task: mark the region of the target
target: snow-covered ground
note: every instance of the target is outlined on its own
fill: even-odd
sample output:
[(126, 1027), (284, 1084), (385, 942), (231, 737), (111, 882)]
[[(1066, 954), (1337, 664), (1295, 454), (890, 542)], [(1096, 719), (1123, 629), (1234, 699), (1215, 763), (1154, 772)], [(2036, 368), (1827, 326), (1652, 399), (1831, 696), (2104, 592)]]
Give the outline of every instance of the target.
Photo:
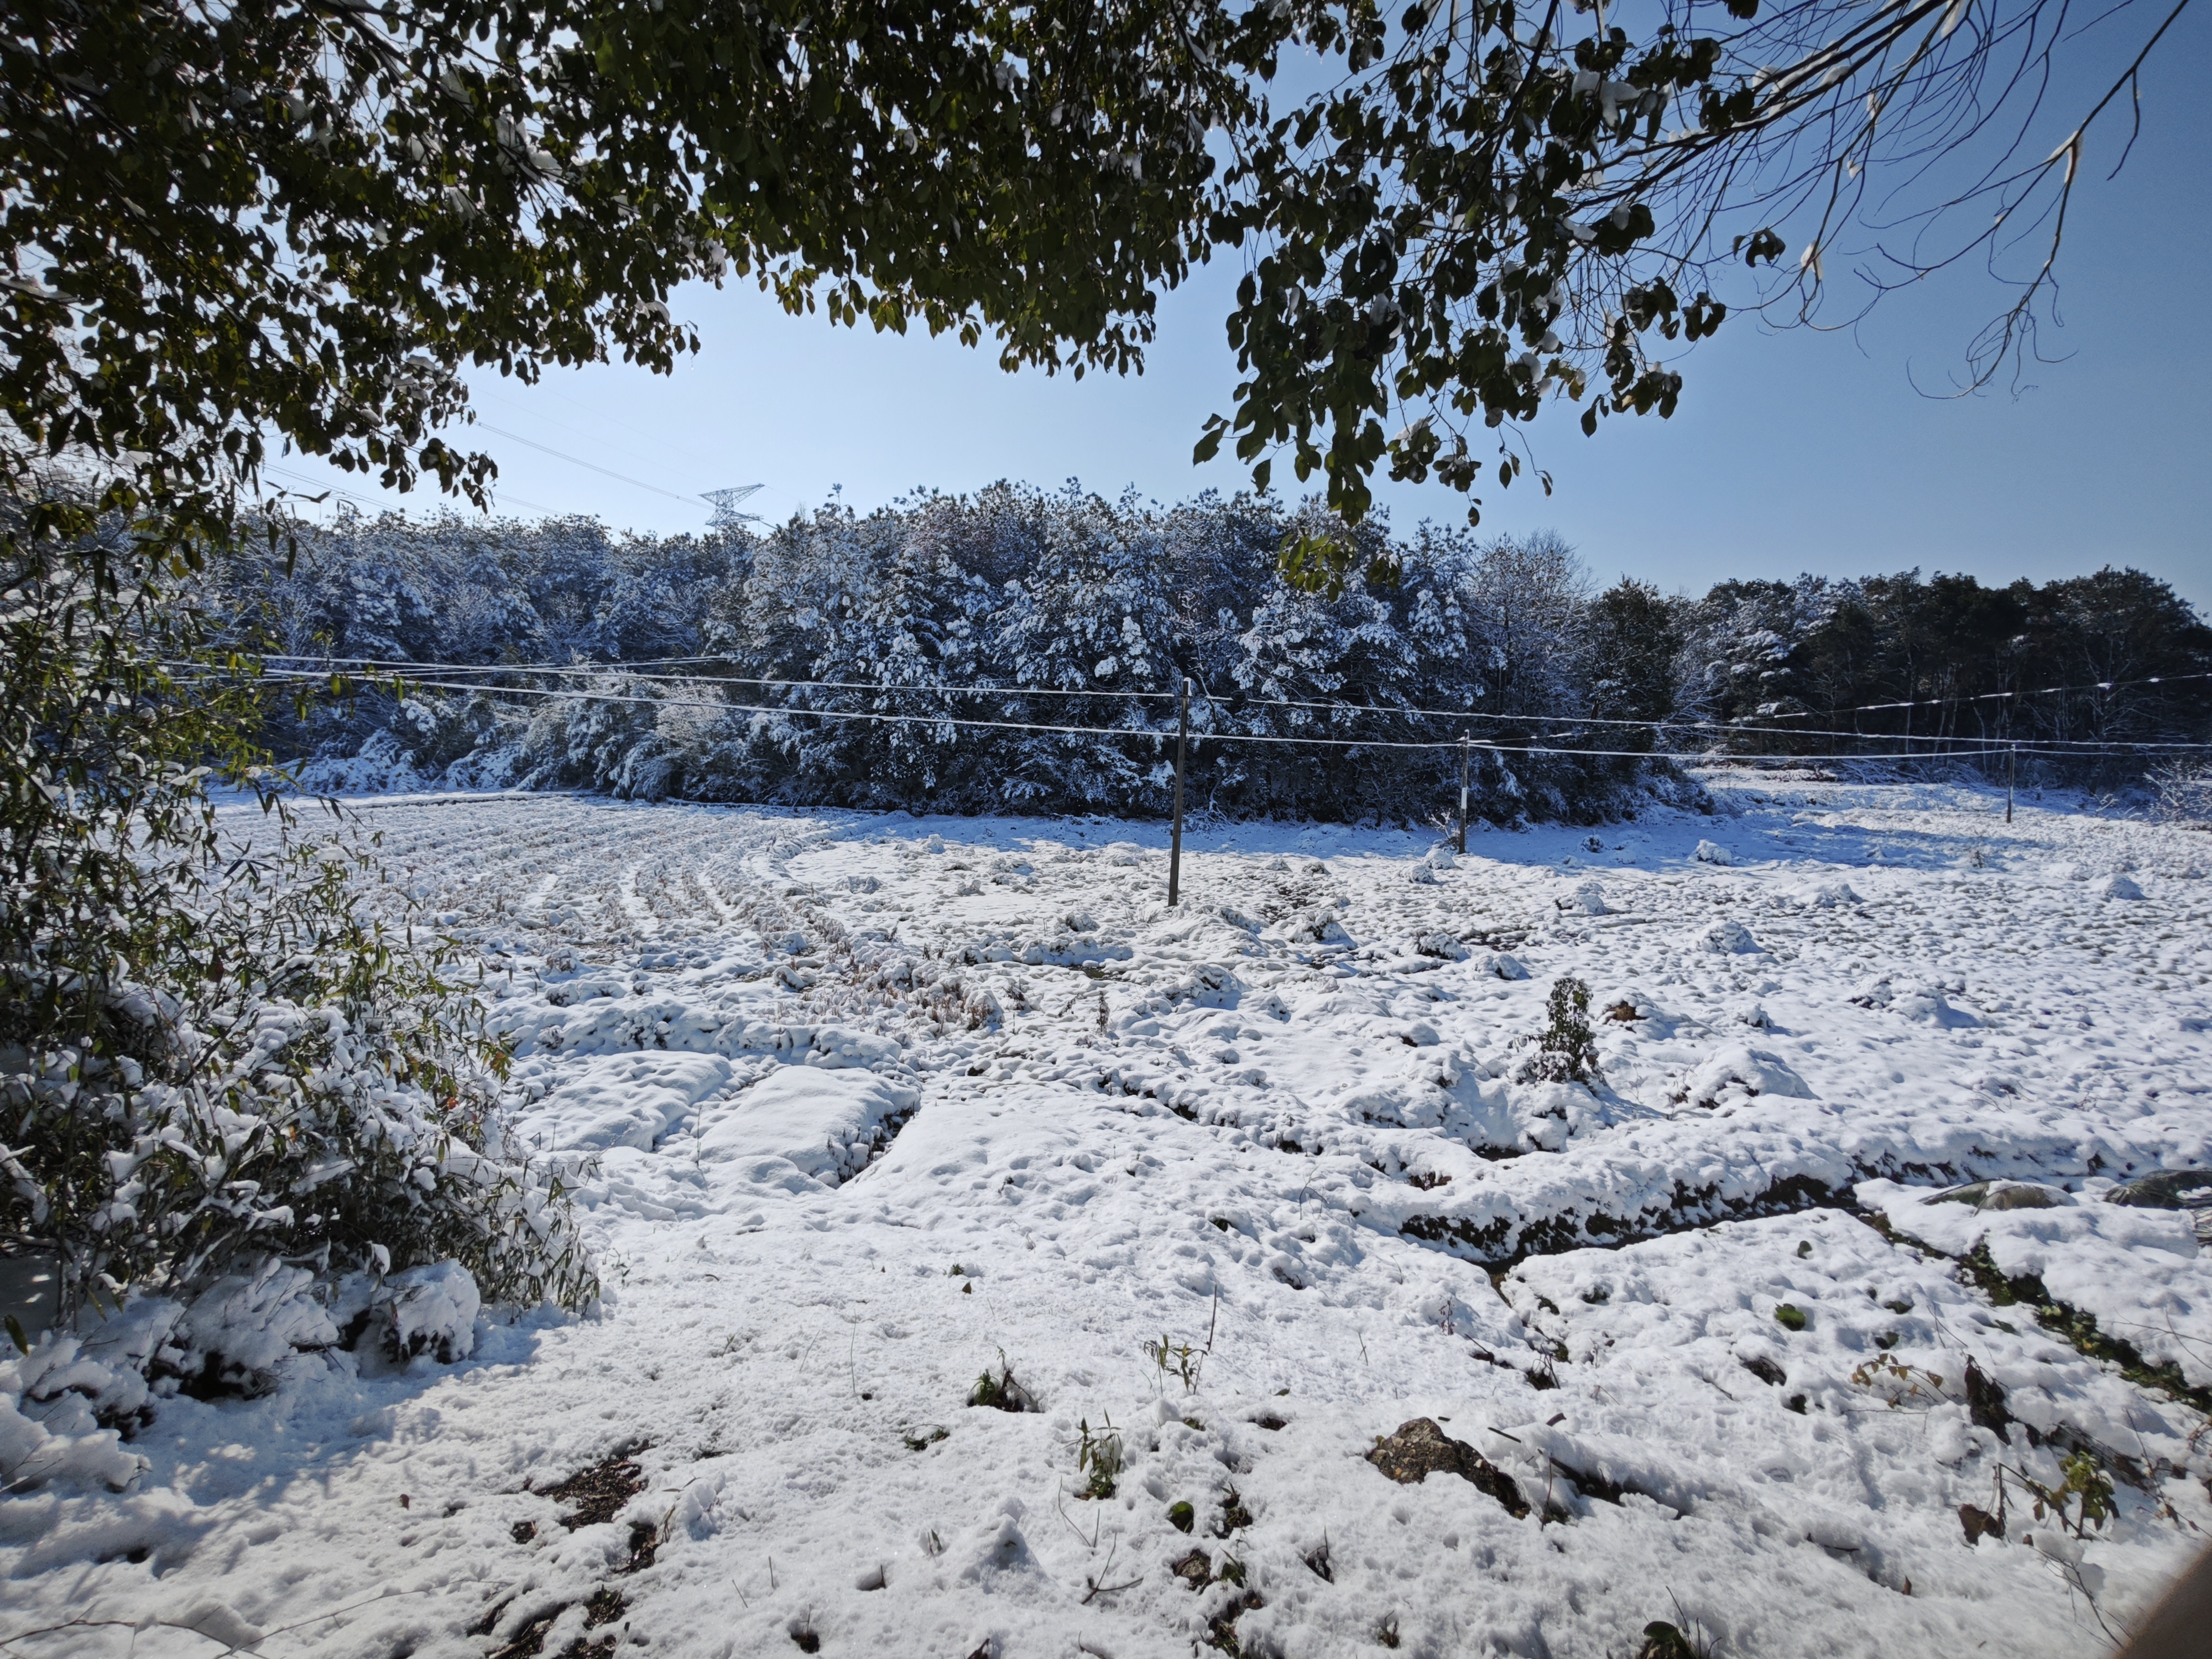
[[(374, 1376), (313, 1358), (258, 1401), (167, 1400), (131, 1447), (149, 1465), (121, 1496), (58, 1478), (0, 1498), (1, 1634), (86, 1620), (8, 1650), (32, 1655), (508, 1656), (540, 1652), (1035, 1656), (1401, 1652), (1626, 1658), (1662, 1619), (1721, 1656), (2100, 1653), (2212, 1530), (2205, 1418), (2169, 1390), (2212, 1388), (2212, 1280), (2187, 1210), (2122, 1206), (2104, 1195), (2149, 1170), (2212, 1167), (2212, 839), (2033, 807), (2003, 824), (2001, 797), (1769, 779), (1715, 784), (1735, 811), (1604, 830), (1477, 832), (1456, 862), (1425, 836), (1305, 826), (1199, 826), (1185, 840), (1182, 905), (1169, 910), (1161, 825), (772, 812), (543, 796), (364, 800), (401, 903), (480, 951), (517, 1058), (518, 1127), (551, 1152), (595, 1156), (581, 1191), (607, 1285), (594, 1317), (483, 1316), (472, 1358)], [(1601, 1083), (1520, 1081), (1561, 976), (1588, 983)], [(1394, 1483), (1364, 1454), (1423, 1417), (1508, 1477)], [(969, 1404), (985, 1372), (1030, 1411)], [(2087, 1316), (2060, 1330), (2034, 1316), (2039, 1295)]]

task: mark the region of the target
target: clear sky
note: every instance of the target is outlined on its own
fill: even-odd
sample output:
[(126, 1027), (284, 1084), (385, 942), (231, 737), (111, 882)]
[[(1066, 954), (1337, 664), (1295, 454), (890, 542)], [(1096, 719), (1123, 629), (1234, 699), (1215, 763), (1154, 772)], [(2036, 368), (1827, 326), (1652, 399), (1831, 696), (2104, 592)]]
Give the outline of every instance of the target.
[[(1590, 441), (1564, 419), (1538, 426), (1531, 440), (1557, 486), (1548, 500), (1528, 481), (1486, 493), (1486, 530), (1557, 529), (1604, 581), (1623, 573), (1694, 592), (1721, 578), (1944, 568), (2002, 582), (2131, 563), (2165, 578), (2212, 617), (2212, 115), (2186, 68), (2212, 57), (2212, 11), (2199, 7), (2176, 23), (2143, 78), (2143, 132), (2127, 169), (2106, 184), (2106, 164), (2087, 167), (2060, 268), (2062, 320), (2027, 389), (1942, 399), (1968, 340), (2007, 296), (1976, 267), (1890, 298), (1856, 331), (1773, 333), (1735, 318), (1682, 362), (1687, 387), (1673, 420), (1613, 418)], [(1194, 468), (1189, 453), (1206, 414), (1228, 411), (1237, 370), (1222, 328), (1240, 266), (1231, 256), (1166, 300), (1146, 374), (1126, 380), (1002, 374), (993, 356), (946, 341), (850, 332), (816, 318), (791, 319), (750, 287), (685, 289), (676, 308), (697, 324), (704, 349), (665, 380), (618, 366), (560, 374), (532, 389), (490, 375), (476, 380), (477, 442), (499, 462), (502, 506), (519, 514), (591, 513), (617, 528), (667, 532), (704, 526), (702, 489), (762, 482), (752, 507), (778, 519), (830, 495), (864, 511), (919, 487), (967, 491), (1001, 478), (1139, 493), (1164, 502), (1244, 479), (1233, 460)], [(1377, 491), (1395, 526), (1464, 521), (1464, 501), (1447, 488), (1384, 484)], [(333, 476), (294, 457), (283, 483)], [(343, 487), (367, 502), (380, 493), (355, 479)]]

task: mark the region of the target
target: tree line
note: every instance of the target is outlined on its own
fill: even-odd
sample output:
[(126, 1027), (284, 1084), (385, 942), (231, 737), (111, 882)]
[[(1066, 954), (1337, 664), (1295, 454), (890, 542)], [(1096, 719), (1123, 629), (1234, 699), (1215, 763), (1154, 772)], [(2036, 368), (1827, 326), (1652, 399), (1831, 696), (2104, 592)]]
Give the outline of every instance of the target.
[[(1910, 751), (1941, 766), (2002, 767), (1991, 743), (2023, 743), (2030, 779), (2112, 788), (2141, 775), (2154, 751), (2131, 746), (2212, 736), (2212, 680), (2178, 678), (2212, 671), (2212, 634), (2169, 586), (2132, 569), (1993, 588), (1958, 574), (1721, 582), (1702, 596), (1671, 596), (1628, 576), (1601, 590), (1557, 537), (1487, 537), (1427, 524), (1401, 538), (1378, 516), (1354, 530), (1270, 495), (1209, 494), (1173, 507), (1003, 483), (969, 497), (926, 493), (867, 514), (828, 506), (758, 533), (617, 537), (590, 519), (503, 522), (349, 516), (308, 537), (288, 573), (264, 552), (228, 562), (215, 580), (225, 612), (295, 657), (352, 659), (350, 695), (304, 713), (270, 698), (270, 740), (295, 763), (374, 752), (427, 777), (703, 799), (921, 810), (1155, 814), (1166, 810), (1178, 688), (1191, 683), (1189, 799), (1220, 813), (1422, 822), (1455, 803), (1465, 737), (1474, 813), (1491, 821), (1595, 822), (1699, 795), (1677, 763), (1688, 757), (1891, 757)], [(1316, 532), (1362, 537), (1368, 579), (1329, 593), (1285, 580), (1278, 550)]]

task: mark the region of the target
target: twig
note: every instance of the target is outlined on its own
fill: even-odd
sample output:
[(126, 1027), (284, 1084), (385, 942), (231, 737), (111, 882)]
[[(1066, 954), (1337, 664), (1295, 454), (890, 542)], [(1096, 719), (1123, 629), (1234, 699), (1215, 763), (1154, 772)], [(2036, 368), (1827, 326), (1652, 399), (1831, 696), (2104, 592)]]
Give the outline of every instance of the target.
[(1099, 1532), (1103, 1526), (1103, 1512), (1099, 1513), (1091, 1535), (1086, 1540), (1078, 1526), (1066, 1516), (1064, 1508), (1064, 1493), (1055, 1489), (1054, 1497), (1055, 1510), (1080, 1541), (1084, 1541), (1088, 1550), (1095, 1553)]
[(1141, 1580), (1141, 1575), (1119, 1584), (1110, 1584), (1102, 1582), (1110, 1572), (1114, 1555), (1118, 1547), (1118, 1537), (1109, 1550), (1108, 1559), (1097, 1577), (1086, 1577), (1087, 1592), (1080, 1600), (1079, 1605), (1087, 1605), (1098, 1595), (1116, 1593), (1135, 1587)]
[[(183, 1631), (216, 1641), (195, 1626), (172, 1620), (156, 1619), (146, 1620), (76, 1618), (51, 1626), (22, 1631), (0, 1638), (0, 1649), (11, 1648), (20, 1643), (71, 1629), (120, 1628), (126, 1629), (167, 1628)], [(263, 1632), (255, 1640), (258, 1643), (381, 1601), (495, 1582), (485, 1578), (454, 1581), (412, 1589), (383, 1591), (340, 1607)], [(224, 1644), (224, 1652), (258, 1656), (258, 1648), (240, 1644)]]

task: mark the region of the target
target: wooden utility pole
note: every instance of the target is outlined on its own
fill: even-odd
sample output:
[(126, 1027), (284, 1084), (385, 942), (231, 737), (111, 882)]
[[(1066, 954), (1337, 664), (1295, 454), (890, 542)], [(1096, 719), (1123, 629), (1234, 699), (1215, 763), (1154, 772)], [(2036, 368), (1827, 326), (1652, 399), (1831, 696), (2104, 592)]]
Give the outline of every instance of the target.
[(1184, 783), (1188, 737), (1188, 720), (1191, 684), (1188, 677), (1182, 680), (1179, 701), (1178, 736), (1176, 759), (1168, 905), (1172, 908), (1179, 904), (1180, 865), (1184, 804)]
[(1462, 736), (1460, 771), (1459, 806), (1456, 840), (1456, 853), (1465, 855), (1469, 802), (1469, 738)]

